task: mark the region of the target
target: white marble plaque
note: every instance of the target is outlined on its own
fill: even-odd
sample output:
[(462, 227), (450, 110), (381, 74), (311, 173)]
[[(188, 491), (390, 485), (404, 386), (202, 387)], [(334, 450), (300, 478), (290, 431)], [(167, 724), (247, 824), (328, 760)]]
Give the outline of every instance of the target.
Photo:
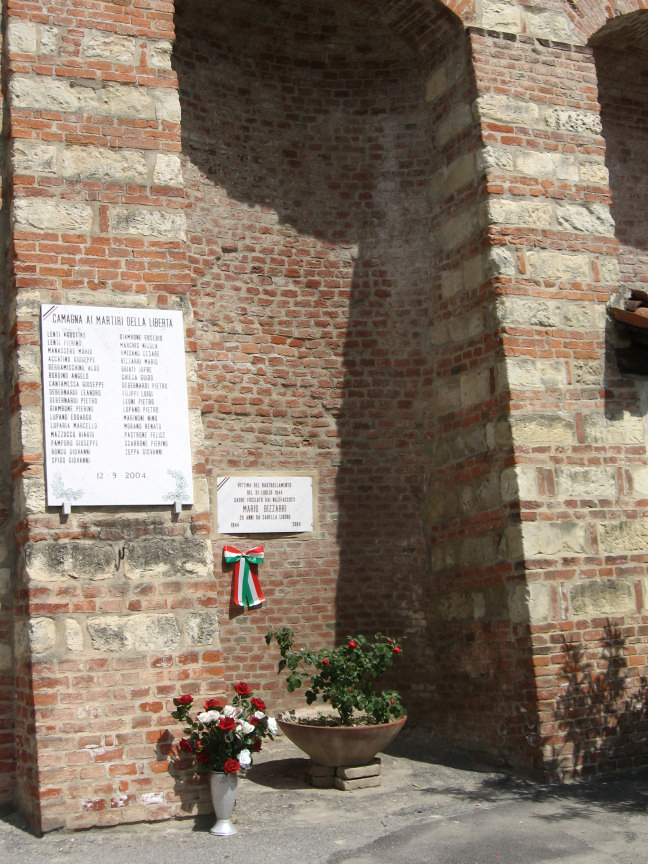
[(311, 477), (296, 476), (292, 477), (229, 477), (217, 477), (217, 512), (218, 532), (222, 534), (277, 533), (309, 532), (313, 530), (313, 483)]
[(186, 381), (183, 315), (178, 311), (103, 307), (41, 305), (42, 362), (47, 505), (143, 505), (193, 503), (192, 471)]

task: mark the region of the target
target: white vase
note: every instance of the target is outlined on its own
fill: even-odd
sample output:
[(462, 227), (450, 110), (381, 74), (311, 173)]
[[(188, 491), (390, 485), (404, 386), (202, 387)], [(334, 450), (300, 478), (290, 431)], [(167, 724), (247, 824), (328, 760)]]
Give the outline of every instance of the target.
[(238, 834), (230, 820), (236, 802), (237, 790), (237, 775), (217, 772), (210, 772), (210, 789), (212, 802), (217, 821), (210, 830), (211, 835), (228, 836)]

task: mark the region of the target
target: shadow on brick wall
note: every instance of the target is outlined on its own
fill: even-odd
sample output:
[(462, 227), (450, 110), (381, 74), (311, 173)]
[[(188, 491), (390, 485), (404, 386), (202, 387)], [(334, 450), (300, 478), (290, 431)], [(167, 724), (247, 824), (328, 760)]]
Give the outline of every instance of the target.
[(609, 773), (611, 767), (621, 771), (644, 763), (648, 752), (648, 681), (644, 676), (629, 677), (629, 658), (636, 655), (620, 628), (608, 622), (604, 629), (604, 634), (596, 643), (564, 640), (561, 648), (564, 659), (562, 667), (563, 693), (556, 701), (555, 717), (557, 722), (556, 734), (548, 737), (544, 744), (551, 746), (554, 756), (550, 765), (551, 773), (560, 778), (571, 775), (573, 768), (578, 776), (587, 777), (596, 774), (602, 769)]

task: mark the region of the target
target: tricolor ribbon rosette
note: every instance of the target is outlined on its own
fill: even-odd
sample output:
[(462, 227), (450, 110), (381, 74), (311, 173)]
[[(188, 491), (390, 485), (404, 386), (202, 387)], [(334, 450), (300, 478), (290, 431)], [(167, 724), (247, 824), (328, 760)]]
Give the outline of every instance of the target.
[(226, 564), (234, 564), (234, 603), (242, 608), (247, 604), (249, 608), (261, 605), (265, 600), (261, 588), (258, 575), (258, 565), (264, 562), (264, 550), (261, 546), (253, 548), (244, 553), (233, 547), (225, 546), (223, 550), (223, 556)]

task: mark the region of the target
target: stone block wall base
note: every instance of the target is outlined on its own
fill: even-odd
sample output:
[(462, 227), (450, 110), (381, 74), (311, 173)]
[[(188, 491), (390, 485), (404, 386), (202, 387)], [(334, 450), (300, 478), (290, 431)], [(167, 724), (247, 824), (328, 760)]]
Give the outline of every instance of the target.
[(334, 767), (320, 765), (316, 763), (311, 763), (308, 774), (311, 785), (318, 788), (336, 788), (345, 791), (352, 791), (356, 789), (366, 788), (380, 785), (381, 759), (377, 756), (370, 763), (360, 766), (340, 766)]

